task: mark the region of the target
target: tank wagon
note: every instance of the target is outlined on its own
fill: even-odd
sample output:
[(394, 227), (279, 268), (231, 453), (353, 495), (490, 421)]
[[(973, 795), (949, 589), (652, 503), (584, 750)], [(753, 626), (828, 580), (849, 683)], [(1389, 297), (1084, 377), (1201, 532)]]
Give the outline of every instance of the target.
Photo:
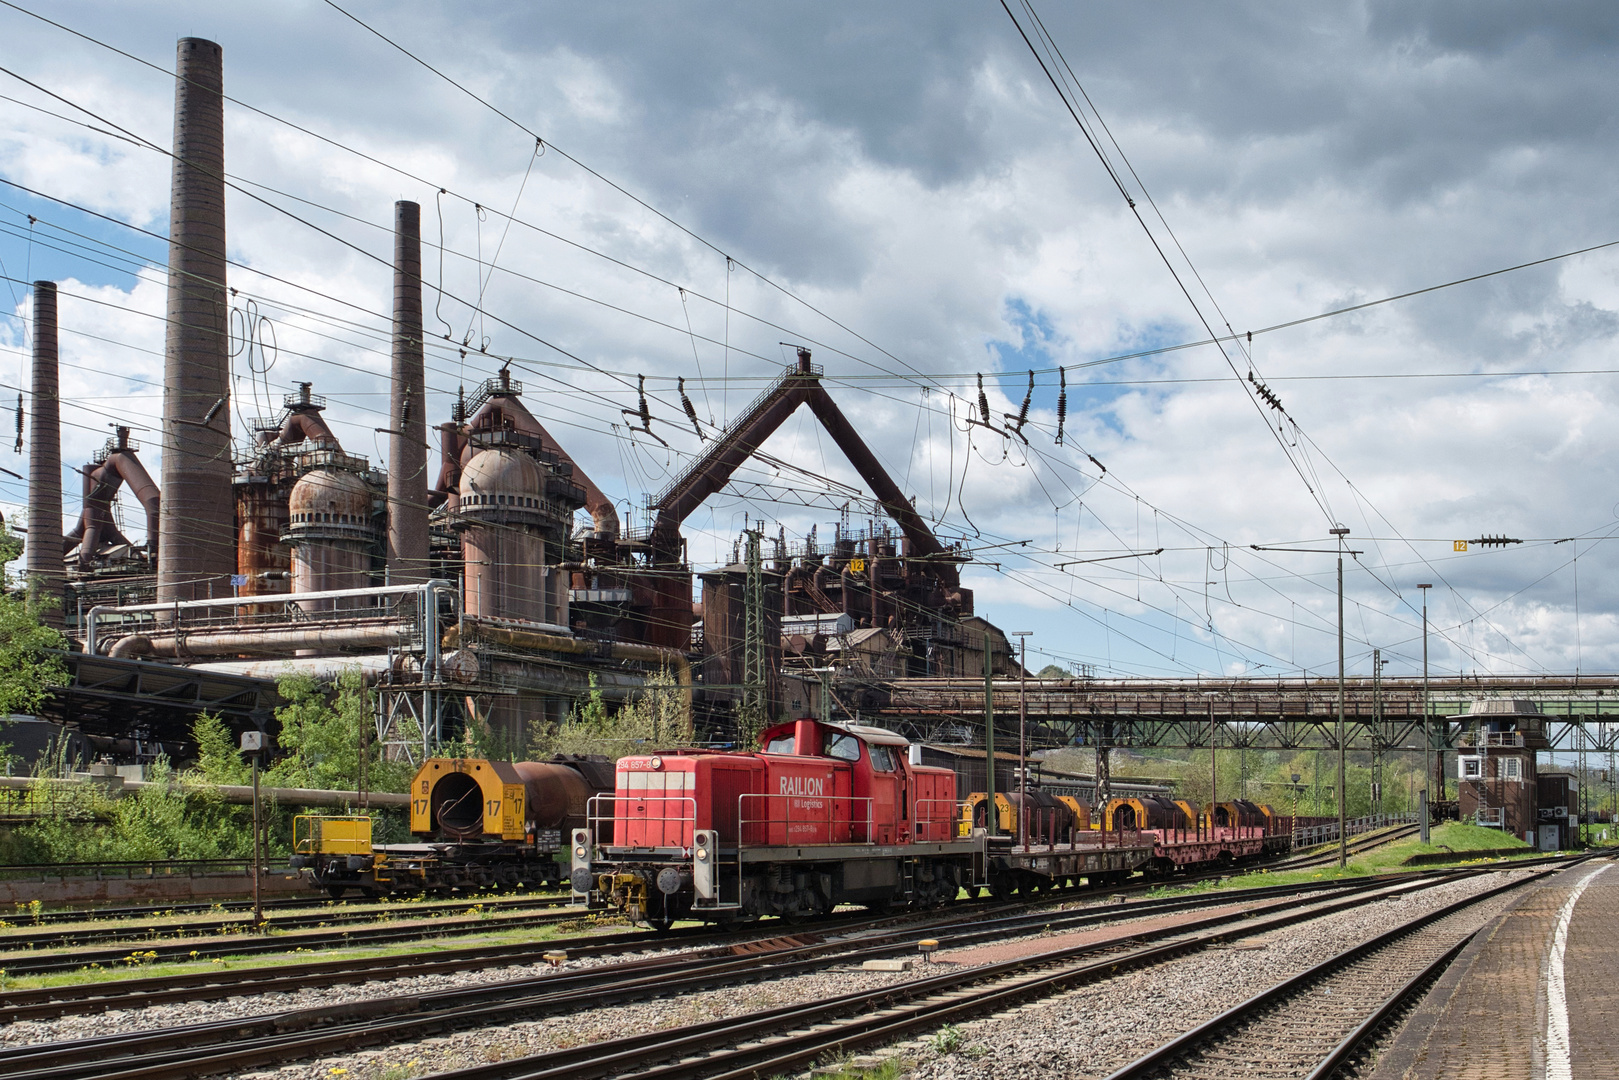
[(572, 884), (576, 896), (594, 908), (617, 908), (660, 929), (683, 917), (730, 924), (772, 914), (796, 919), (821, 914), (847, 902), (882, 911), (895, 906), (929, 907), (951, 901), (962, 886), (976, 882), (983, 858), (982, 837), (959, 837), (955, 776), (950, 770), (919, 765), (904, 737), (876, 727), (800, 720), (771, 727), (761, 735), (762, 752), (745, 753), (684, 749), (619, 759), (614, 792), (593, 798), (590, 821), (573, 833)]
[(479, 890), (560, 884), (567, 876), (566, 840), (573, 830), (586, 822), (590, 798), (612, 788), (613, 766), (609, 758), (561, 757), (543, 762), (504, 762), (481, 759), (426, 759), (411, 782), (410, 829), (415, 842), (372, 846), (368, 818), (301, 817), (295, 820), (293, 866), (335, 897), (352, 888), (371, 895)]

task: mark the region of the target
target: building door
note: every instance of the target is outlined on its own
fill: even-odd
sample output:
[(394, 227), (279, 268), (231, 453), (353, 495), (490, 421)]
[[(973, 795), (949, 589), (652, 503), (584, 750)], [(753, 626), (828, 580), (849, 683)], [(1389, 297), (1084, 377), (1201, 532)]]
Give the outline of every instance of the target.
[(1560, 827), (1555, 824), (1541, 824), (1539, 828), (1539, 841), (1538, 848), (1542, 851), (1555, 851), (1559, 849), (1559, 839)]

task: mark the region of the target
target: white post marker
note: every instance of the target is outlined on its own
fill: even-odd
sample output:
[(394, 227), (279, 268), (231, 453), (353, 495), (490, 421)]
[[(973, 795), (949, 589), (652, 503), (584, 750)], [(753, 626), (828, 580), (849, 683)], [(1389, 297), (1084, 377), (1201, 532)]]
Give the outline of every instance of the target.
[(1575, 905), (1591, 881), (1612, 864), (1606, 864), (1584, 875), (1560, 909), (1547, 970), (1546, 1080), (1572, 1080), (1569, 1023), (1565, 982), (1565, 955), (1570, 924)]

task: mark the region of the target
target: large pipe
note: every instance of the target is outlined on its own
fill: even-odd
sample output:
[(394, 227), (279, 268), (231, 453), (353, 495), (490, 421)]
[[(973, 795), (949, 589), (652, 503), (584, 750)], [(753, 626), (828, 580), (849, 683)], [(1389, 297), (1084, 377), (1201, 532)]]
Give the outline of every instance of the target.
[(35, 281), (32, 374), (33, 424), (29, 459), (28, 532), (26, 547), (26, 567), (29, 595), (45, 624), (60, 628), (63, 624), (62, 600), (63, 562), (60, 409), (59, 396), (57, 287), (52, 281)]
[(395, 241), (393, 291), (393, 326), (389, 441), (387, 567), (391, 583), (423, 582), (429, 577), (428, 489), (426, 473), (426, 421), (422, 310), (420, 207), (415, 202), (401, 201), (395, 203)]
[(99, 620), (111, 616), (146, 615), (171, 615), (178, 620), (184, 612), (226, 608), (249, 609), (277, 604), (286, 605), (318, 600), (339, 600), (362, 597), (377, 599), (408, 594), (419, 594), (417, 617), (429, 620), (423, 648), (423, 671), (431, 676), (438, 671), (438, 636), (434, 631), (439, 598), (447, 597), (453, 610), (459, 612), (459, 594), (454, 583), (440, 579), (414, 585), (362, 588), (298, 595), (265, 595), (177, 602), (121, 605), (96, 605), (85, 613), (85, 652), (95, 655), (104, 643), (98, 632)]
[(306, 650), (329, 650), (355, 648), (385, 648), (409, 644), (415, 637), (415, 627), (395, 620), (346, 623), (338, 625), (184, 631), (176, 635), (173, 631), (130, 634), (115, 641), (107, 655), (116, 659), (134, 659), (145, 655), (188, 656), (223, 656), (243, 654), (290, 653)]
[(348, 672), (356, 672), (367, 685), (373, 684), (398, 667), (400, 658), (395, 654), (375, 654), (326, 657), (287, 657), (241, 661), (212, 661), (187, 665), (189, 671), (204, 671), (262, 679), (276, 680), (288, 674), (303, 674), (324, 682), (334, 682)]
[[(367, 792), (363, 800), (359, 792), (337, 790), (260, 787), (261, 798), (283, 806), (351, 808), (365, 801), (370, 807), (406, 807), (411, 802), (408, 794)], [(252, 804), (255, 790), (247, 785), (163, 784), (147, 781), (121, 780), (121, 783), (109, 784), (107, 789), (113, 793), (124, 791), (135, 792), (151, 787), (177, 790), (182, 794), (208, 795), (232, 804)], [(100, 783), (97, 778), (78, 780), (26, 777), (0, 777), (0, 789), (25, 790), (38, 786), (89, 785)]]
[(128, 444), (128, 427), (119, 427), (114, 441), (109, 443), (105, 459), (98, 465), (93, 462), (84, 467), (84, 505), (79, 522), (63, 539), (62, 547), (64, 554), (78, 546), (80, 571), (90, 566), (96, 555), (106, 543), (130, 543), (114, 523), (112, 506), (119, 490), (126, 483), (145, 511), (148, 550), (157, 539), (160, 526), (161, 499), (159, 490)]
[[(600, 644), (584, 639), (543, 632), (496, 626), (467, 619), (470, 628), (477, 639), (514, 648), (585, 655), (596, 651)], [(608, 643), (609, 655), (614, 659), (657, 664), (670, 670), (681, 691), (683, 706), (688, 722), (692, 719), (692, 675), (689, 661), (681, 651), (657, 646), (623, 642)], [(441, 651), (448, 652), (461, 647), (463, 640), (460, 627), (454, 626), (446, 632), (441, 643)]]
[(163, 602), (229, 594), (229, 578), (235, 569), (230, 428), (221, 46), (211, 41), (186, 37), (178, 43), (171, 201), (163, 421), (162, 490), (157, 595)]

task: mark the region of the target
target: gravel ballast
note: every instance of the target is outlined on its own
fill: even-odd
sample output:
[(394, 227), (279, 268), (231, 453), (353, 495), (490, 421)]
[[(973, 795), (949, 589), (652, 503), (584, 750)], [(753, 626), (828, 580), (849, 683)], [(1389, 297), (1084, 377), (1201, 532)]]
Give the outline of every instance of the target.
[[(1171, 971), (1133, 972), (999, 1016), (963, 1023), (949, 1041), (922, 1039), (902, 1050), (919, 1078), (1098, 1076), (1274, 982), (1407, 919), (1502, 882), (1499, 874), (1431, 888), (1402, 899), (1376, 902), (1259, 939), (1264, 947), (1204, 952), (1174, 962)], [(453, 1033), (398, 1046), (256, 1072), (252, 1076), (288, 1080), (395, 1080), (694, 1023), (900, 983), (939, 971), (876, 972), (836, 963), (820, 971), (699, 994), (596, 1009), (493, 1028)], [(555, 974), (544, 964), (432, 975), (279, 994), (256, 994), (214, 1002), (177, 1004), (0, 1026), (0, 1048), (219, 1020)], [(569, 961), (569, 970), (680, 951), (650, 949), (636, 955)], [(1509, 900), (1504, 897), (1477, 915), (1480, 924)], [(961, 959), (974, 966), (990, 957), (963, 955)], [(1124, 905), (1116, 923), (1135, 920)], [(1233, 891), (1231, 904), (1251, 903)], [(933, 1048), (948, 1041), (954, 1048), (946, 1053)]]
[[(1002, 1014), (958, 1024), (948, 1038), (925, 1037), (903, 1048), (914, 1080), (1025, 1080), (1036, 1077), (1101, 1077), (1268, 987), (1417, 916), (1523, 876), (1523, 871), (1506, 871), (1438, 886), (1396, 899), (1384, 900), (1239, 942), (1234, 947), (1201, 951), (1162, 967), (1134, 971)], [(1509, 892), (1452, 917), (1459, 934), (1482, 926), (1517, 898)]]

